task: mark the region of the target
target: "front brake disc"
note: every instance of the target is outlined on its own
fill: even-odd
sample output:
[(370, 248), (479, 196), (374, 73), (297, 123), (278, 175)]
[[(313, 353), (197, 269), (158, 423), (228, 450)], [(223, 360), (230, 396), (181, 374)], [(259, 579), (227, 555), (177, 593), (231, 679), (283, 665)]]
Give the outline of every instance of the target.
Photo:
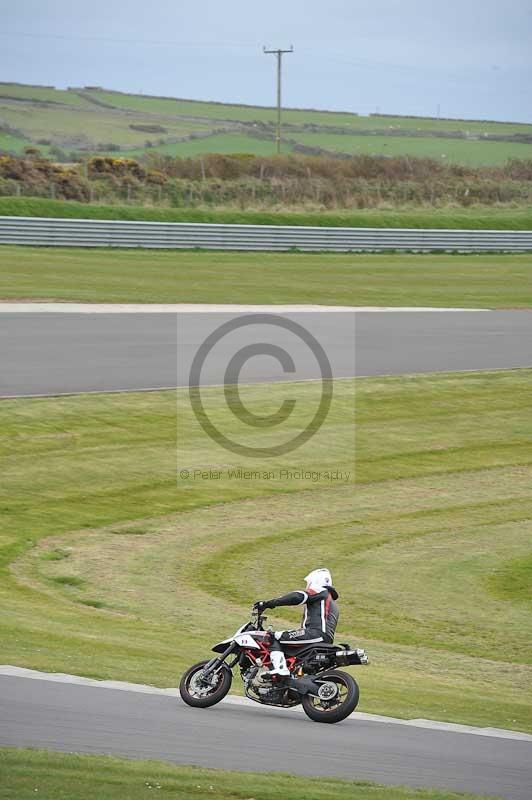
[(203, 672), (197, 672), (192, 678), (190, 682), (189, 687), (193, 693), (201, 697), (207, 695), (211, 691), (213, 687), (212, 682), (207, 682), (202, 678)]

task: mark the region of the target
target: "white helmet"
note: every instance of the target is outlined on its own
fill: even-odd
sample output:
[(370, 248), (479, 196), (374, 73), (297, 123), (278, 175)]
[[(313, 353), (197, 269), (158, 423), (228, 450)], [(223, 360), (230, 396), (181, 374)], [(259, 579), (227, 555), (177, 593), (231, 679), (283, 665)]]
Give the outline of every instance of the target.
[(328, 587), (332, 587), (332, 577), (330, 571), (325, 568), (320, 568), (310, 572), (305, 578), (307, 585), (307, 591), (311, 591), (315, 593), (319, 593)]

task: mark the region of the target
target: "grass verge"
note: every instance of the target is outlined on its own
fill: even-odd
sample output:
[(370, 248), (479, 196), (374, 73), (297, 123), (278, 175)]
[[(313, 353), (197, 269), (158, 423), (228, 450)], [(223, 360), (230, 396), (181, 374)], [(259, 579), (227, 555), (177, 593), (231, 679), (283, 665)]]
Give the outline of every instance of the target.
[[(356, 673), (363, 689), (360, 710), (406, 717), (422, 717), (532, 731), (532, 668), (530, 599), (525, 591), (509, 591), (513, 578), (524, 586), (531, 575), (530, 522), (532, 518), (532, 370), (504, 372), (366, 379), (356, 382), (356, 477), (337, 484), (304, 479), (232, 479), (228, 470), (243, 460), (221, 449), (197, 429), (185, 404), (180, 407), (178, 462), (192, 471), (216, 468), (221, 477), (176, 481), (176, 393), (170, 392), (3, 401), (0, 405), (0, 456), (2, 463), (0, 550), (0, 635), (3, 661), (31, 668), (175, 686), (182, 668), (205, 656), (212, 644), (242, 624), (254, 599), (287, 591), (318, 561), (330, 565), (342, 597), (339, 638), (368, 647), (373, 665)], [(337, 382), (333, 407), (318, 443), (272, 465), (315, 470), (333, 461), (338, 469), (353, 471), (353, 452), (340, 446), (353, 436), (353, 382)], [(248, 387), (244, 402), (260, 412), (277, 409), (292, 387), (286, 385)], [(208, 389), (205, 406), (230, 436), (239, 424), (227, 408), (222, 390)], [(311, 406), (319, 389), (313, 382), (301, 384), (303, 410)], [(270, 621), (279, 628), (297, 625), (296, 614), (288, 611)], [(265, 434), (251, 428), (249, 443)]]
[(383, 306), (423, 306), (481, 308), (528, 308), (532, 306), (532, 255), (415, 255), (260, 253), (239, 253), (35, 247), (4, 245), (1, 250), (0, 281), (0, 299), (50, 300), (87, 302), (192, 303), (307, 303), (325, 305)]
[(413, 207), (396, 210), (374, 209), (329, 212), (325, 211), (257, 211), (220, 208), (158, 208), (154, 207), (86, 204), (77, 202), (37, 198), (0, 197), (0, 215), (11, 216), (33, 216), (71, 218), (141, 220), (148, 221), (283, 225), (333, 227), (438, 228), (532, 230), (532, 208), (528, 206), (520, 207), (498, 207), (480, 206), (448, 208)]
[(278, 773), (260, 773), (238, 772), (172, 765), (164, 762), (147, 760), (133, 761), (115, 757), (56, 753), (40, 750), (2, 749), (0, 753), (0, 798), (32, 798), (36, 796), (42, 800), (114, 800), (126, 797), (130, 800), (139, 800), (160, 792), (162, 797), (202, 800), (208, 798), (212, 800), (276, 800), (281, 797), (297, 800), (328, 800), (332, 797), (348, 800), (473, 800), (479, 796), (438, 790), (386, 786), (364, 781), (347, 781), (330, 778), (307, 778)]

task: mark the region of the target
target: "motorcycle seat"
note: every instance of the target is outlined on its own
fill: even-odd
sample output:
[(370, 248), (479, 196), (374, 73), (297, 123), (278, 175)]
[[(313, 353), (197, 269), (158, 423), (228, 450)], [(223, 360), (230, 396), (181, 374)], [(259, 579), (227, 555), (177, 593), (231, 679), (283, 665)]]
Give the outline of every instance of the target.
[(295, 653), (299, 656), (303, 654), (306, 650), (310, 651), (314, 649), (335, 651), (343, 648), (338, 645), (323, 642), (311, 643), (304, 642), (292, 644), (288, 642), (279, 642), (284, 652), (292, 654)]

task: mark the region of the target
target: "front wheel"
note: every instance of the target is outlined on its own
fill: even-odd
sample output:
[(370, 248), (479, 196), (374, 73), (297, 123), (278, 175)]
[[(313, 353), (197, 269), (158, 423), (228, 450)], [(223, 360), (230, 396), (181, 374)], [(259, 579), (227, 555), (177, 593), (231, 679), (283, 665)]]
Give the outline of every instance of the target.
[(212, 673), (207, 679), (203, 679), (203, 671), (208, 661), (202, 661), (189, 668), (182, 677), (179, 688), (181, 697), (186, 704), (193, 707), (206, 708), (215, 705), (225, 697), (231, 688), (232, 680), (231, 670), (224, 663), (219, 671)]
[(326, 723), (335, 723), (343, 720), (353, 712), (359, 702), (359, 686), (350, 674), (336, 670), (319, 677), (316, 681), (320, 684), (318, 696), (307, 694), (302, 697), (302, 706), (308, 717), (314, 721)]

